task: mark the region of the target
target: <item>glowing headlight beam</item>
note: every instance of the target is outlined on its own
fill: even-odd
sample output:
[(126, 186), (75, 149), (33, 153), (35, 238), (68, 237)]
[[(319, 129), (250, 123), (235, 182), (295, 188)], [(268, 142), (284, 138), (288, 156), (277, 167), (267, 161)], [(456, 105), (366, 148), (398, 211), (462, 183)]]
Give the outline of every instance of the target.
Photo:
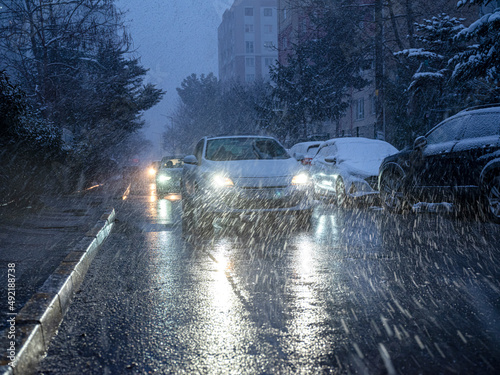
[(310, 181), (309, 175), (306, 173), (299, 173), (299, 174), (294, 176), (292, 179), (292, 185), (304, 185), (309, 183)]
[(161, 175), (158, 177), (158, 181), (164, 183), (162, 182), (166, 182), (170, 180), (171, 178), (171, 176)]
[(234, 186), (234, 184), (232, 180), (228, 177), (221, 175), (215, 175), (212, 180), (212, 183), (217, 187), (221, 188), (226, 187), (230, 187)]

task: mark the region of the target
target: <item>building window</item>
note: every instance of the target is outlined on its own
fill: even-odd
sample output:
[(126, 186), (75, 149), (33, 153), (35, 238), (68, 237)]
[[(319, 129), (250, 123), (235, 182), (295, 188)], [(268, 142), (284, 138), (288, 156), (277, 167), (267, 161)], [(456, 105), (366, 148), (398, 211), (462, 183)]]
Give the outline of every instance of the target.
[(270, 16), (274, 15), (272, 13), (272, 8), (264, 8), (264, 16)]
[(254, 25), (252, 24), (245, 24), (245, 33), (253, 33), (254, 31)]
[(273, 25), (264, 25), (264, 33), (271, 34), (269, 33), (273, 33)]
[(285, 9), (287, 8), (283, 9), (283, 19), (286, 20), (287, 16), (287, 9)]
[(375, 115), (376, 113), (377, 104), (376, 100), (377, 100), (376, 96), (372, 95), (370, 97), (370, 111), (372, 115)]
[(308, 30), (307, 21), (305, 18), (301, 20), (301, 29), (302, 33), (306, 34)]
[(249, 8), (245, 8), (245, 16), (253, 16), (253, 8), (247, 7)]
[(255, 80), (255, 74), (246, 74), (245, 77), (246, 82), (254, 82)]
[(264, 48), (267, 48), (265, 49), (271, 50), (275, 49), (274, 45), (272, 41), (265, 41), (264, 44)]
[(247, 57), (245, 60), (246, 62), (246, 66), (249, 67), (254, 67), (255, 65), (255, 58), (251, 57)]
[(364, 98), (359, 98), (361, 99), (357, 99), (356, 104), (356, 120), (360, 120), (364, 119)]
[(246, 41), (246, 53), (254, 53), (254, 42), (252, 41)]
[(267, 67), (271, 66), (274, 62), (274, 59), (272, 58), (265, 58), (264, 61), (265, 66)]

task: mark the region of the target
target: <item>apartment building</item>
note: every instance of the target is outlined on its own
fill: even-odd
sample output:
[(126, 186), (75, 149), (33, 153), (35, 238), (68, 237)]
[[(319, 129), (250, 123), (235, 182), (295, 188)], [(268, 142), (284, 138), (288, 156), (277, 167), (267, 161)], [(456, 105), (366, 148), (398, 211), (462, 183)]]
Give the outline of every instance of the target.
[(219, 79), (223, 81), (237, 81), (250, 83), (259, 80), (269, 80), (269, 67), (274, 64), (278, 57), (278, 41), (277, 0), (235, 0), (231, 8), (224, 12), (221, 23), (218, 29), (218, 55)]

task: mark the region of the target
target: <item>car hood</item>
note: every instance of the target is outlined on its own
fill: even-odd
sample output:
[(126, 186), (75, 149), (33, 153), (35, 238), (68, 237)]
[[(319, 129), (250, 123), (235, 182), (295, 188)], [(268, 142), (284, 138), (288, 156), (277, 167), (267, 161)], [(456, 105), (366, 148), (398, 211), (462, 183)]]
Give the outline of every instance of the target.
[(245, 187), (285, 186), (289, 185), (293, 176), (302, 170), (301, 164), (293, 157), (288, 159), (258, 160), (226, 161), (220, 162), (211, 161), (207, 161), (207, 167), (212, 172), (220, 172), (232, 179), (236, 186)]
[(347, 174), (352, 175), (358, 176), (362, 178), (366, 178), (372, 176), (377, 176), (379, 171), (380, 163), (381, 165), (382, 160), (371, 160), (362, 162), (348, 161), (341, 161), (338, 165), (339, 169), (344, 170)]

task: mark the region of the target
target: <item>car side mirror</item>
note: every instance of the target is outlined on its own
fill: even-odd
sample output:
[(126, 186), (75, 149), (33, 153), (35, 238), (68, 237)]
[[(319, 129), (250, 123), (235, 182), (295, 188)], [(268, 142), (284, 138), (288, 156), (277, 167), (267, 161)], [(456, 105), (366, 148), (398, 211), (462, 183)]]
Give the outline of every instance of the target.
[(185, 164), (189, 164), (194, 165), (198, 164), (198, 160), (197, 160), (196, 156), (192, 155), (187, 155), (183, 160)]
[(305, 155), (301, 153), (295, 153), (294, 156), (297, 161), (301, 161), (305, 159)]
[(420, 136), (415, 139), (413, 147), (414, 150), (422, 150), (427, 144), (427, 140), (425, 136)]
[(328, 156), (324, 158), (325, 162), (330, 163), (336, 164), (337, 162), (337, 161), (336, 157), (330, 156)]

